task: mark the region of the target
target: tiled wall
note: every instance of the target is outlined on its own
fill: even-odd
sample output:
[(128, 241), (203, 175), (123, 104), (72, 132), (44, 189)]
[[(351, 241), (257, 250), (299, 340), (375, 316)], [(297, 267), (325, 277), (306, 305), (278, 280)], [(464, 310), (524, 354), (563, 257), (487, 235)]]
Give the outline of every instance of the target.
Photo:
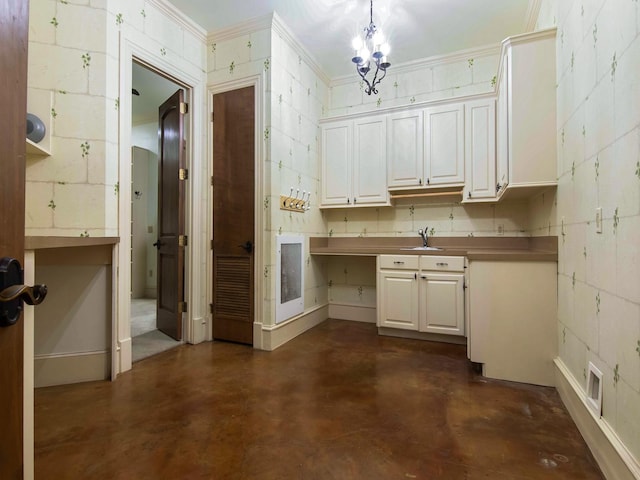
[[(262, 318), (264, 325), (273, 325), (275, 321), (275, 296), (276, 234), (300, 234), (306, 237), (325, 234), (327, 228), (317, 205), (319, 189), (319, 158), (318, 141), (320, 116), (327, 104), (328, 88), (325, 80), (317, 74), (302, 48), (291, 38), (285, 25), (275, 16), (272, 27), (218, 41), (212, 36), (209, 47), (209, 69), (208, 82), (210, 86), (262, 73), (264, 80), (264, 130), (261, 135), (264, 142), (264, 158), (261, 164), (264, 182), (263, 216), (265, 237), (262, 245), (264, 258), (264, 301)], [(327, 304), (327, 286), (325, 261), (311, 258), (307, 251), (305, 258), (305, 309)], [(287, 212), (279, 208), (280, 195), (289, 194), (292, 189), (311, 193), (311, 209), (303, 213)]]
[(27, 160), (26, 209), (26, 235), (95, 236), (118, 235), (119, 101), (119, 60), (121, 38), (128, 37), (134, 43), (174, 63), (187, 65), (203, 71), (206, 59), (204, 42), (187, 29), (183, 28), (162, 10), (157, 2), (149, 0), (33, 0), (30, 7), (28, 109), (38, 114), (49, 126), (48, 136), (44, 141), (53, 155), (43, 158), (31, 158)]
[[(368, 96), (363, 90), (362, 84), (355, 75), (332, 82), (331, 101), (327, 116), (337, 116), (350, 113), (373, 111), (383, 108), (458, 97), (466, 95), (494, 92), (500, 52), (499, 45), (460, 52), (449, 56), (426, 59), (416, 63), (412, 67), (404, 66), (392, 67), (380, 86), (378, 95)], [(528, 203), (522, 201), (501, 203), (497, 205), (479, 204), (465, 206), (454, 202), (431, 201), (413, 202), (397, 201), (393, 207), (374, 208), (332, 209), (324, 212), (329, 235), (344, 236), (417, 236), (418, 229), (428, 226), (433, 236), (481, 236), (496, 235), (500, 226), (506, 236), (528, 235), (529, 227)], [(375, 308), (375, 271), (368, 262), (353, 264), (344, 259), (330, 258), (329, 277), (331, 302)], [(347, 271), (349, 275), (341, 273)]]
[(330, 104), (326, 116), (332, 116), (373, 110), (377, 109), (476, 94), (493, 92), (498, 66), (500, 45), (483, 48), (474, 49), (447, 56), (430, 58), (407, 65), (392, 65), (383, 81), (378, 86), (378, 95), (368, 95), (364, 90), (365, 85), (359, 78), (354, 68), (353, 75), (333, 80), (330, 91)]
[[(558, 38), (557, 42), (558, 160), (559, 185), (556, 198), (534, 199), (531, 214), (532, 232), (537, 234), (551, 230), (559, 234), (558, 325), (560, 357), (583, 388), (587, 386), (587, 363), (592, 361), (603, 373), (603, 417), (634, 457), (640, 461), (640, 251), (640, 93), (640, 4), (634, 0), (561, 0), (557, 5)], [(596, 207), (603, 207), (603, 233), (596, 233)]]

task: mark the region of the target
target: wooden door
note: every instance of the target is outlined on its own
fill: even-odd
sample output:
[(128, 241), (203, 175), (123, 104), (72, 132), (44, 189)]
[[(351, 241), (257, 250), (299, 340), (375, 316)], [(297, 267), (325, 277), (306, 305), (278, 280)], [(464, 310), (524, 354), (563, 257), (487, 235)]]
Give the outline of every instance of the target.
[[(0, 117), (0, 257), (13, 257), (23, 263), (24, 251), (25, 150), (28, 29), (28, 1), (23, 0), (0, 1), (0, 103), (2, 110)], [(23, 478), (23, 387), (24, 365), (23, 353), (24, 339), (24, 322), (19, 318), (15, 325), (0, 328), (0, 478), (10, 480)]]
[(157, 329), (177, 340), (182, 339), (182, 313), (185, 309), (184, 296), (184, 247), (186, 243), (184, 235), (184, 211), (185, 181), (187, 177), (185, 166), (184, 111), (181, 106), (184, 102), (184, 91), (180, 89), (159, 107), (158, 224), (158, 239), (155, 245), (158, 249), (157, 266), (158, 289), (157, 302)]
[(214, 95), (213, 100), (213, 302), (213, 338), (253, 345), (254, 287), (253, 271), (255, 164), (255, 99), (254, 86)]

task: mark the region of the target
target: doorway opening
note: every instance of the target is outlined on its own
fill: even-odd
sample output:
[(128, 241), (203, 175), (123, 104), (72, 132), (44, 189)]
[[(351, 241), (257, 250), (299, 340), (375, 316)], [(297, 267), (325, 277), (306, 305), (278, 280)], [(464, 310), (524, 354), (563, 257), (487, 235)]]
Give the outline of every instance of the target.
[(159, 107), (180, 89), (188, 93), (188, 89), (140, 63), (132, 61), (132, 83), (131, 180), (131, 284), (130, 323), (132, 343), (132, 361), (134, 362), (169, 349), (181, 344), (182, 332), (178, 331), (171, 336), (158, 329), (158, 296), (159, 284), (158, 263), (160, 239), (159, 222), (159, 200), (162, 196), (160, 176), (160, 168), (162, 143), (159, 139), (161, 128), (159, 117)]

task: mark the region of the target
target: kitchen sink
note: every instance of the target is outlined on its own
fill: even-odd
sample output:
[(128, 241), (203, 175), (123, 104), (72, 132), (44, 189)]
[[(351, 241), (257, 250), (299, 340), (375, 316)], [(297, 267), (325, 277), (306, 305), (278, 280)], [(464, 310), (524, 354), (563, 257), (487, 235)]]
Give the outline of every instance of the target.
[(439, 251), (443, 250), (442, 248), (438, 247), (432, 247), (428, 246), (426, 247), (422, 246), (417, 247), (401, 248), (401, 250), (423, 251)]

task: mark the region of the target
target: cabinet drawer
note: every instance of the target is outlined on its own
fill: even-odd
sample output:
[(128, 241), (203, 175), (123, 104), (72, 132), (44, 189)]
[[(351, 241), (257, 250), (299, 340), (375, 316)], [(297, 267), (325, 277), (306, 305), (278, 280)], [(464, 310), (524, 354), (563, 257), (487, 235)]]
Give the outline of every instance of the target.
[(454, 256), (420, 256), (420, 270), (443, 271), (464, 271), (464, 257)]
[(405, 269), (418, 270), (419, 266), (419, 256), (415, 255), (380, 255), (379, 260), (379, 268), (384, 269)]

